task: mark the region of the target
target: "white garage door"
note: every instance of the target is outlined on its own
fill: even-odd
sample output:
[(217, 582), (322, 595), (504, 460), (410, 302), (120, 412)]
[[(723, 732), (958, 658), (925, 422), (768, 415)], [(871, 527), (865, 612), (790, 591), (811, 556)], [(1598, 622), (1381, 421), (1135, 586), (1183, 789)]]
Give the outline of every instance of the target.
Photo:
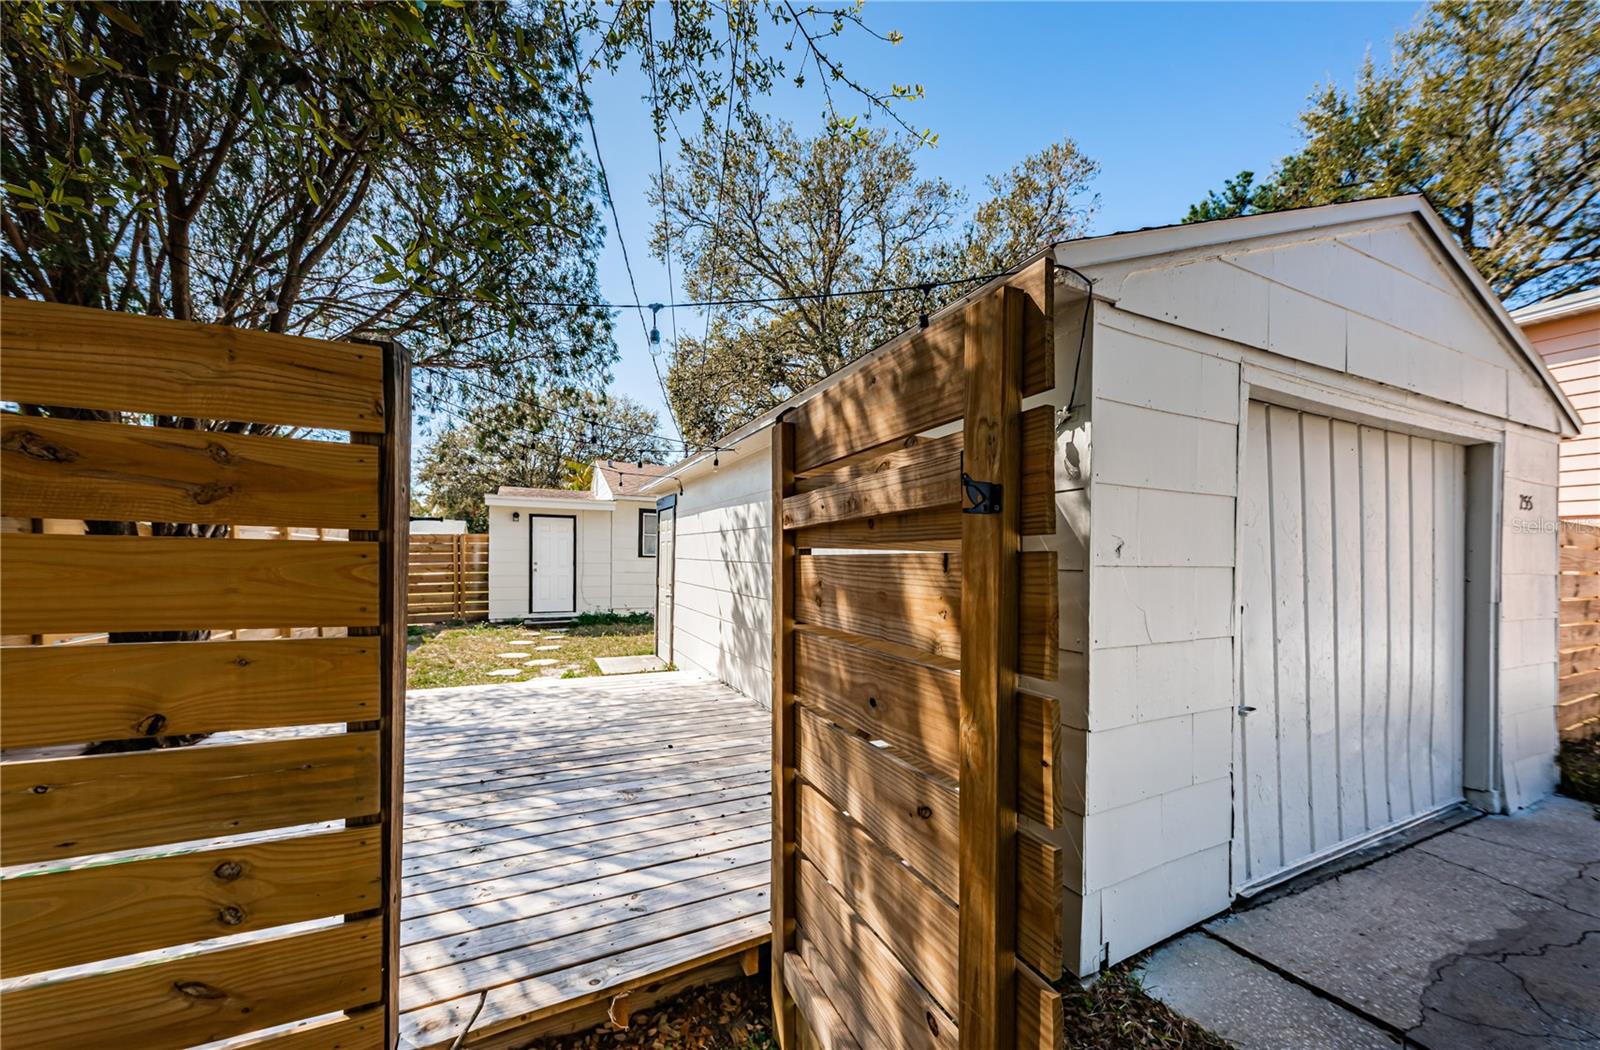
[(1463, 716), (1462, 666), (1465, 458), (1459, 446), (1251, 402), (1241, 506), (1243, 623), (1239, 760), (1242, 839), (1236, 843), (1236, 881), (1243, 889), (1260, 885), (1343, 851), (1381, 831), (1461, 799)]

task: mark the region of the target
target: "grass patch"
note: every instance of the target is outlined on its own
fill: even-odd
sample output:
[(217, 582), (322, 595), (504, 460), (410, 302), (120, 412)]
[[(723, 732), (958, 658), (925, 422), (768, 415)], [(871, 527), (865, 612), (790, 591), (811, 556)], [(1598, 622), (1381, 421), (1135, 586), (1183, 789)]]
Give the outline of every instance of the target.
[[(482, 623), (446, 625), (411, 631), (407, 668), (407, 683), (412, 689), (515, 682), (544, 677), (585, 677), (599, 674), (594, 658), (608, 656), (646, 655), (654, 651), (654, 629), (651, 617), (644, 613), (642, 618), (622, 618), (609, 622), (593, 622), (568, 628), (533, 628)], [(526, 651), (526, 659), (518, 660), (502, 657), (502, 653)], [(554, 664), (526, 667), (529, 660), (555, 660)], [(494, 675), (487, 672), (504, 669), (517, 669), (516, 675)], [(532, 645), (511, 645), (531, 641)]]
[(1600, 732), (1585, 740), (1569, 740), (1562, 744), (1559, 753), (1559, 763), (1561, 774), (1559, 789), (1562, 793), (1574, 798), (1600, 806)]

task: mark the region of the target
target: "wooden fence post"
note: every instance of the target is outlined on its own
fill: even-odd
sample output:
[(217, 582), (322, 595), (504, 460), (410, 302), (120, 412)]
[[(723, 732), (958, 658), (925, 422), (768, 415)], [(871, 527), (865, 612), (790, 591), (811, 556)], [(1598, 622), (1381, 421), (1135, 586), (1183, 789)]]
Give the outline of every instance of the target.
[[(1019, 548), (1020, 460), (1020, 386), (1024, 294), (1008, 286), (966, 307), (964, 354), (966, 375), (963, 475), (959, 807), (959, 1044), (962, 1050), (998, 1050), (1014, 1046), (1015, 1008), (1016, 667)], [(998, 506), (974, 506), (986, 495), (997, 497)]]
[(381, 449), (378, 530), (351, 530), (349, 539), (377, 541), (380, 545), (379, 628), (350, 628), (350, 636), (375, 635), (381, 650), (381, 685), (379, 721), (362, 726), (383, 729), (380, 763), (381, 791), (379, 822), (383, 830), (384, 1046), (397, 1046), (399, 1038), (399, 959), (402, 869), (405, 684), (408, 623), (409, 520), (410, 510), (410, 359), (403, 346), (391, 338), (357, 340), (378, 347), (383, 357), (384, 429), (381, 433), (351, 433), (351, 443), (375, 445)]
[(783, 499), (794, 492), (795, 424), (780, 419), (773, 425), (771, 530), (773, 535), (772, 620), (773, 639), (772, 736), (772, 789), (773, 823), (771, 878), (771, 993), (777, 1036), (781, 1050), (798, 1050), (798, 1011), (783, 981), (784, 955), (795, 948), (794, 921), (796, 846), (795, 766), (797, 725), (795, 720), (793, 623), (795, 611), (794, 576), (796, 549), (793, 535), (783, 527)]

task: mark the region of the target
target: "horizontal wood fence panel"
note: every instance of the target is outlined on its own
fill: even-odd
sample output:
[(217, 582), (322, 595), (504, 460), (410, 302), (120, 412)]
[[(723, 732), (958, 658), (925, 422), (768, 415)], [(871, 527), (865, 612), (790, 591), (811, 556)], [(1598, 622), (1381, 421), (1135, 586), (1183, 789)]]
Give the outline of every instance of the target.
[[(959, 664), (955, 661), (823, 627), (802, 625), (795, 630), (795, 692), (806, 705), (829, 719), (858, 729), (870, 738), (890, 742), (899, 758), (954, 780), (959, 772)], [(1061, 795), (1057, 782), (1059, 766), (1056, 700), (1024, 693), (1019, 697), (1018, 804), (1019, 813), (1054, 829), (1062, 823)]]
[(1558, 679), (1558, 699), (1563, 702), (1584, 697), (1600, 690), (1600, 668), (1584, 671)]
[[(959, 815), (956, 786), (941, 778), (925, 775), (859, 736), (828, 724), (821, 716), (802, 705), (798, 719), (799, 778), (866, 830), (877, 844), (899, 858), (949, 900), (957, 895)], [(1019, 955), (1043, 974), (1060, 974), (1063, 936), (1062, 862), (1059, 850), (1026, 831), (1017, 834), (1017, 919)], [(806, 822), (801, 818), (801, 849), (804, 853)]]
[(869, 637), (907, 645), (919, 650), (955, 658), (960, 652), (960, 574), (958, 557), (933, 554), (870, 554), (866, 555), (802, 555), (796, 559), (796, 622), (816, 624)]
[(1572, 547), (1561, 547), (1560, 552), (1560, 571), (1564, 573), (1578, 573), (1589, 574), (1600, 573), (1600, 550)]
[(1022, 692), (1017, 697), (1018, 766), (1016, 807), (1020, 815), (1037, 821), (1051, 829), (1060, 827), (1065, 819), (1061, 773), (1059, 702), (1055, 699)]
[(1058, 1050), (1066, 1045), (1064, 1010), (1061, 994), (1025, 966), (1019, 966), (1016, 981), (1017, 1019), (1015, 1029), (1018, 1047), (1045, 1050)]
[[(817, 625), (911, 647), (919, 651), (955, 659), (960, 658), (960, 557), (954, 554), (804, 554), (796, 559), (796, 623)], [(1055, 551), (1031, 551), (1021, 554), (1018, 672), (1041, 679), (1054, 679), (1058, 674), (1059, 618)]]
[(1585, 600), (1600, 599), (1600, 575), (1590, 574), (1563, 574), (1559, 580), (1560, 597), (1563, 601), (1577, 599)]
[(1059, 586), (1056, 551), (1023, 551), (1020, 556), (1020, 571), (1017, 670), (1020, 674), (1046, 680), (1056, 680), (1059, 670)]
[(852, 1030), (874, 1045), (902, 1048), (942, 1048), (952, 1050), (957, 1046), (955, 1023), (866, 922), (853, 912), (848, 903), (809, 860), (802, 857), (797, 863), (797, 923), (802, 932), (801, 953), (813, 973), (822, 973), (831, 1000)]
[(796, 546), (802, 550), (863, 548), (867, 549), (960, 552), (961, 512), (958, 504), (953, 503), (947, 506), (912, 512), (890, 514), (805, 528), (795, 531)]
[(1572, 547), (1593, 550), (1600, 550), (1600, 526), (1588, 522), (1567, 519), (1561, 521), (1559, 529), (1560, 545), (1564, 547)]
[(9, 866), (373, 814), (379, 810), (379, 733), (356, 732), (327, 736), (62, 759), (0, 763), (0, 817), (6, 832), (0, 843), (0, 862)]
[(1052, 389), (1056, 384), (1054, 331), (1055, 269), (1053, 260), (1047, 257), (1039, 259), (1010, 277), (1005, 283), (1023, 292), (1022, 336), (1023, 340), (1020, 383), (1022, 395), (1031, 395)]
[(805, 475), (795, 477), (794, 493), (802, 494), (869, 477), (926, 461), (954, 449), (959, 461), (960, 442), (951, 440), (955, 435), (936, 436), (910, 435), (890, 443), (852, 454)]
[(1015, 900), (1017, 957), (1052, 981), (1060, 978), (1063, 972), (1064, 918), (1064, 888), (1063, 858), (1061, 849), (1040, 839), (1029, 829), (1023, 828), (1016, 834), (1016, 891)]
[(913, 650), (816, 626), (800, 626), (795, 631), (795, 693), (808, 705), (832, 719), (858, 728), (872, 738), (888, 741), (908, 760), (954, 780), (959, 768), (958, 715), (959, 663)]
[(424, 535), (411, 538), (408, 556), (408, 623), (425, 624), (462, 620), (482, 620), (488, 617), (488, 538), (486, 534), (464, 534)]
[(1564, 624), (1559, 627), (1558, 644), (1560, 649), (1567, 650), (1587, 648), (1600, 644), (1600, 622), (1584, 622), (1582, 623)]
[(944, 895), (953, 899), (957, 892), (958, 816), (953, 785), (926, 775), (856, 735), (837, 728), (803, 705), (798, 712), (798, 770), (800, 777), (863, 825), (880, 844), (900, 857)]
[(303, 638), (255, 641), (122, 643), (114, 646), (20, 646), (0, 650), (0, 746), (10, 748), (369, 720), (376, 717), (379, 700), (379, 647), (369, 638)]
[(960, 501), (961, 434), (954, 434), (887, 455), (870, 469), (852, 469), (831, 482), (786, 498), (783, 502), (783, 527), (789, 529), (956, 504)]
[(49, 632), (140, 631), (293, 626), (369, 626), (378, 624), (379, 544), (367, 542), (308, 542), (289, 540), (236, 540), (165, 537), (0, 535), (0, 558), (6, 565), (0, 584), (0, 634), (33, 634)]
[(21, 403), (371, 432), (384, 431), (383, 367), (381, 350), (373, 347), (7, 298), (0, 300), (0, 341), (5, 347), (5, 368), (0, 374), (0, 399)]
[(373, 529), (378, 513), (377, 451), (373, 446), (0, 414), (0, 464), (6, 483), (0, 490), (0, 512), (15, 516), (227, 524), (277, 524), (352, 529)]
[(810, 1039), (814, 1039), (818, 1050), (862, 1050), (862, 1044), (855, 1039), (848, 1027), (832, 1005), (832, 995), (822, 986), (798, 952), (789, 951), (783, 960), (782, 972), (785, 987), (800, 1008), (802, 1016), (807, 1019)]
[(381, 1010), (369, 1008), (354, 1014), (336, 1016), (291, 1026), (272, 1033), (249, 1037), (247, 1041), (229, 1045), (231, 1050), (384, 1050), (383, 1016)]
[(957, 1001), (957, 914), (955, 904), (939, 894), (879, 844), (863, 829), (843, 816), (835, 806), (809, 785), (802, 784), (797, 794), (799, 813), (799, 842), (801, 855), (812, 863), (847, 902), (858, 919), (865, 922), (948, 1014), (954, 1017)]
[(235, 1036), (309, 1016), (375, 1002), (382, 994), (380, 957), (381, 919), (369, 919), (159, 962), (8, 991), (0, 1021), (0, 1039), (8, 1049), (126, 1046), (149, 1050), (171, 1050)]
[(378, 908), (381, 903), (381, 837), (377, 828), (368, 827), (31, 876), (5, 881), (0, 901), (6, 935), (0, 976), (11, 977), (205, 939)]
[(1024, 535), (1049, 535), (1055, 532), (1054, 408), (1048, 404), (1021, 413), (1021, 477), (1019, 534)]
[(961, 417), (966, 392), (963, 364), (965, 319), (958, 309), (934, 321), (929, 328), (911, 333), (876, 354), (870, 364), (846, 375), (794, 409), (787, 418), (795, 424), (795, 471), (808, 471), (841, 458), (923, 432)]
[(1600, 733), (1600, 528), (1587, 522), (1569, 520), (1560, 522), (1560, 578), (1557, 729), (1561, 740), (1579, 740)]

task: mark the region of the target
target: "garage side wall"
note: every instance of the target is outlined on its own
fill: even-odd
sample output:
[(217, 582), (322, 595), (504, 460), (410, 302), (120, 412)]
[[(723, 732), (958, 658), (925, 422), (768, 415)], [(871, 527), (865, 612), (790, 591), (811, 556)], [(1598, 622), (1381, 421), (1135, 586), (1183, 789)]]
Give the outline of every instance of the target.
[(720, 454), (721, 466), (687, 479), (678, 498), (673, 657), (677, 667), (713, 676), (769, 708), (771, 700), (771, 510), (772, 490), (768, 430), (743, 441), (734, 452)]
[(1133, 260), (1091, 270), (1101, 296), (1094, 319), (1087, 638), (1089, 698), (1085, 711), (1080, 964), (1086, 970), (1117, 961), (1229, 906), (1234, 884), (1236, 534), (1241, 416), (1249, 388), (1299, 391), (1304, 408), (1499, 446), (1498, 631), (1486, 776), (1502, 794), (1474, 795), (1468, 758), (1468, 797), (1478, 803), (1513, 808), (1538, 800), (1553, 788), (1555, 739), (1557, 408), (1532, 371), (1516, 358), (1437, 252), (1406, 220), (1241, 246), (1222, 253)]

